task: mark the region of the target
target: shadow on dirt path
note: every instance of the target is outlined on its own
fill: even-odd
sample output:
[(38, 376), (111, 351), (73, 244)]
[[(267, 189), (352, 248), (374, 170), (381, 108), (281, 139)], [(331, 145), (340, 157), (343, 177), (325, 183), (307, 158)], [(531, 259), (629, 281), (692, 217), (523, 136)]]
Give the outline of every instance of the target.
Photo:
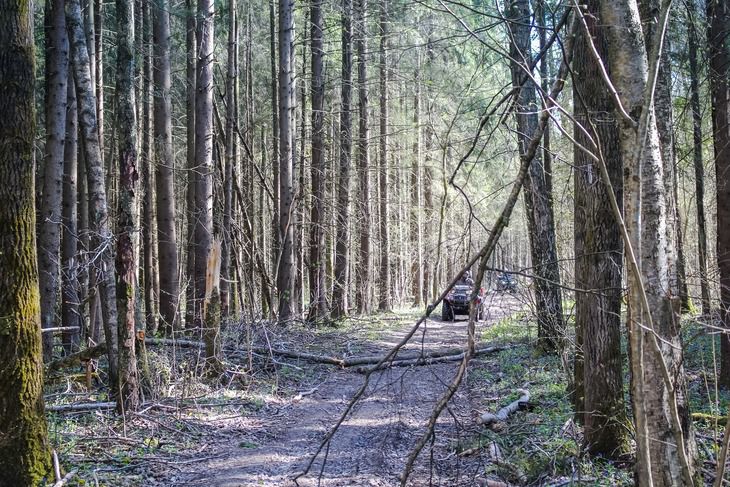
[[(176, 466), (176, 470), (157, 480), (164, 485), (208, 486), (255, 486), (276, 487), (293, 485), (330, 487), (361, 486), (379, 487), (400, 485), (398, 479), (408, 454), (420, 435), (435, 403), (456, 371), (458, 362), (425, 366), (387, 369), (372, 375), (368, 390), (338, 431), (325, 455), (320, 455), (310, 471), (295, 484), (290, 480), (296, 472), (301, 472), (324, 435), (337, 420), (352, 396), (363, 383), (363, 375), (351, 370), (332, 369), (316, 383), (301, 384), (301, 394), (267, 405), (257, 412), (223, 419), (219, 425), (226, 441), (208, 446), (206, 458), (194, 463)], [(424, 449), (408, 484), (414, 486), (437, 485), (443, 486), (480, 485), (485, 466), (479, 458), (462, 458), (454, 454), (454, 446), (464, 434), (475, 429), (468, 388), (463, 384), (438, 422), (434, 441)], [(465, 316), (454, 322), (428, 321), (423, 333), (419, 331), (406, 348), (428, 350), (461, 347), (465, 344), (467, 321)], [(524, 308), (512, 295), (492, 295), (487, 320), (478, 324), (480, 330)], [(411, 325), (402, 324), (382, 334), (367, 347), (384, 352), (398, 342)]]

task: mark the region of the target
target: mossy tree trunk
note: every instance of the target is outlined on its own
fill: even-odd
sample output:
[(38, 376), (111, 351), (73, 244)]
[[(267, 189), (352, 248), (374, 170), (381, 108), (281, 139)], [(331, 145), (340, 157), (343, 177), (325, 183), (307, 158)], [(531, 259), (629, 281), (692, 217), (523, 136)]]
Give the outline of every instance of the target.
[(35, 234), (34, 181), (33, 145), (35, 134), (34, 96), (33, 92), (35, 69), (33, 38), (32, 1), (1, 0), (0, 8), (0, 81), (3, 91), (0, 102), (0, 178), (4, 182), (0, 187), (0, 485), (17, 486), (36, 486), (52, 471), (42, 395), (43, 373), (40, 325), (40, 303)]
[(117, 400), (117, 410), (121, 413), (136, 409), (139, 404), (139, 385), (136, 362), (135, 349), (136, 322), (135, 317), (136, 277), (136, 263), (135, 234), (139, 228), (138, 214), (136, 210), (139, 184), (137, 144), (137, 126), (135, 114), (134, 68), (134, 34), (135, 30), (134, 3), (126, 0), (117, 0), (117, 69), (116, 82), (117, 104), (117, 128), (119, 136), (119, 184), (117, 222), (116, 284), (118, 309), (119, 367), (119, 382)]

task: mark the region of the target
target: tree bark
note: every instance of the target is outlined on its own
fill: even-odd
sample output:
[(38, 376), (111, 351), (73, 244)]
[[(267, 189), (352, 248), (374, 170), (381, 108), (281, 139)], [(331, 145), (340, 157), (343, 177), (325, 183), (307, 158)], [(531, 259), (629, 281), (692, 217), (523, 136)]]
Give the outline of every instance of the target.
[[(139, 160), (141, 167), (141, 185), (142, 198), (137, 198), (137, 204), (141, 205), (142, 218), (140, 227), (142, 235), (141, 248), (136, 257), (137, 261), (142, 260), (144, 303), (144, 320), (137, 325), (151, 335), (157, 334), (159, 323), (159, 277), (157, 244), (158, 238), (157, 213), (155, 203), (156, 198), (154, 162), (153, 105), (153, 85), (152, 36), (150, 4), (149, 0), (141, 0), (136, 16), (137, 22), (141, 22), (141, 29), (138, 29), (138, 50), (142, 58), (142, 71), (138, 76), (142, 78), (140, 94), (138, 130), (141, 148)], [(141, 284), (137, 289), (137, 295), (143, 290)], [(133, 242), (140, 238), (136, 237)]]
[(34, 89), (35, 64), (33, 38), (33, 2), (3, 0), (0, 4), (0, 46), (4, 46), (0, 60), (0, 86), (4, 87), (0, 101), (0, 177), (4, 183), (0, 187), (0, 254), (0, 409), (0, 429), (2, 436), (0, 443), (0, 483), (4, 485), (31, 486), (40, 485), (51, 472), (51, 460), (43, 398), (43, 368), (40, 326), (40, 305), (37, 258), (35, 240), (34, 175), (33, 147), (35, 134)]
[[(43, 187), (39, 210), (40, 222), (38, 240), (38, 256), (41, 305), (41, 327), (46, 328), (56, 326), (56, 306), (58, 299), (60, 276), (60, 264), (61, 206), (63, 190), (64, 148), (67, 109), (68, 55), (69, 49), (63, 0), (54, 0), (46, 3), (44, 24), (46, 41), (45, 51), (46, 61), (46, 98), (45, 102), (46, 116), (46, 136)], [(43, 354), (46, 361), (52, 357), (53, 333), (43, 333)]]
[(198, 311), (196, 300), (195, 262), (195, 252), (194, 236), (196, 219), (195, 208), (195, 198), (197, 174), (196, 163), (196, 113), (197, 53), (198, 45), (196, 32), (197, 32), (196, 8), (193, 0), (186, 0), (186, 166), (188, 170), (186, 197), (187, 222), (186, 243), (187, 250), (186, 263), (186, 295), (185, 322), (187, 328), (193, 328)]
[(279, 121), (279, 80), (277, 66), (277, 51), (276, 46), (278, 42), (275, 25), (276, 17), (276, 0), (269, 0), (270, 54), (271, 76), (272, 130), (272, 144), (273, 150), (272, 160), (273, 192), (272, 211), (273, 215), (271, 228), (272, 232), (271, 257), (272, 267), (273, 272), (277, 274), (280, 248), (279, 222), (280, 180), (279, 172), (280, 154), (280, 147), (279, 136), (280, 132)]
[(76, 97), (73, 77), (68, 72), (66, 131), (64, 149), (64, 159), (62, 221), (63, 226), (61, 264), (64, 271), (62, 277), (61, 323), (68, 327), (77, 327), (75, 331), (71, 330), (62, 332), (65, 354), (75, 353), (79, 349), (82, 324), (80, 304), (80, 286), (78, 244), (77, 202), (78, 192), (77, 188), (78, 168), (78, 130)]
[(207, 260), (211, 249), (213, 234), (213, 75), (214, 49), (214, 0), (198, 0), (198, 31), (197, 35), (199, 46), (198, 51), (195, 108), (195, 198), (194, 213), (195, 221), (193, 239), (195, 267), (194, 278), (197, 303), (195, 321), (200, 324), (204, 323), (200, 307), (205, 297)]
[(359, 313), (364, 314), (370, 312), (370, 273), (371, 269), (370, 238), (371, 226), (369, 166), (369, 133), (367, 69), (367, 0), (355, 0), (355, 20), (356, 32), (355, 41), (357, 56), (359, 126), (357, 144), (357, 164), (359, 179), (358, 216), (359, 238), (359, 256), (356, 275), (356, 306)]
[[(717, 193), (716, 201), (717, 207), (717, 257), (719, 273), (721, 315), (724, 328), (730, 328), (730, 115), (730, 39), (730, 0), (707, 0), (709, 74), (711, 99), (713, 139)], [(720, 384), (726, 388), (730, 388), (730, 335), (724, 334), (721, 339), (721, 353)]]
[(86, 166), (86, 176), (89, 216), (89, 228), (91, 232), (90, 247), (91, 254), (99, 254), (99, 267), (94, 269), (101, 302), (102, 318), (109, 362), (110, 387), (114, 394), (117, 390), (118, 366), (117, 349), (117, 308), (114, 275), (114, 239), (110, 224), (106, 193), (102, 155), (98, 135), (96, 99), (93, 94), (90, 73), (90, 65), (83, 28), (79, 0), (68, 0), (66, 13), (71, 49), (71, 59), (73, 68), (79, 108), (79, 125)]
[(154, 124), (156, 175), (156, 193), (160, 292), (159, 299), (161, 326), (164, 333), (169, 333), (178, 325), (178, 312), (179, 292), (177, 236), (175, 223), (176, 219), (176, 202), (174, 184), (174, 156), (172, 140), (172, 103), (171, 98), (170, 25), (169, 0), (159, 0), (152, 3), (153, 13), (153, 36)]
[(228, 29), (228, 63), (226, 83), (226, 97), (225, 158), (224, 193), (223, 226), (222, 231), (223, 239), (222, 246), (221, 267), (222, 277), (220, 285), (220, 313), (222, 318), (230, 317), (231, 301), (231, 292), (229, 283), (232, 279), (231, 255), (233, 249), (231, 236), (233, 220), (233, 170), (238, 161), (237, 154), (237, 141), (234, 128), (238, 118), (238, 108), (236, 104), (237, 75), (238, 71), (237, 58), (238, 43), (236, 1), (229, 0), (228, 5), (229, 24)]
[(380, 216), (379, 235), (380, 239), (379, 298), (378, 310), (383, 311), (389, 311), (392, 305), (391, 300), (392, 288), (391, 284), (390, 267), (389, 206), (389, 193), (388, 182), (389, 178), (388, 149), (388, 68), (387, 64), (388, 60), (387, 52), (388, 48), (388, 0), (380, 0), (379, 34), (380, 38), (379, 80), (380, 96), (380, 112), (379, 167), (380, 205)]
[[(608, 187), (601, 181), (600, 168), (582, 149), (574, 147), (574, 175), (575, 191), (574, 212), (575, 288), (591, 292), (577, 291), (575, 309), (576, 343), (574, 378), (574, 406), (577, 418), (584, 426), (584, 443), (588, 452), (610, 458), (616, 458), (627, 452), (628, 444), (623, 388), (621, 344), (622, 251), (621, 229), (612, 212)], [(598, 64), (588, 47), (585, 30), (581, 30), (574, 43), (573, 102), (575, 119), (582, 125), (574, 129), (574, 137), (577, 142), (601, 155), (608, 171), (616, 200), (622, 202), (622, 161), (619, 145), (618, 124), (612, 115), (613, 101), (603, 82)], [(603, 58), (607, 52), (605, 30), (597, 21), (599, 0), (589, 0), (586, 4), (585, 18), (596, 49)]]
[[(687, 288), (683, 246), (681, 235), (681, 221), (675, 194), (677, 182), (677, 177), (675, 167), (677, 163), (675, 151), (673, 109), (671, 90), (672, 76), (669, 54), (671, 50), (669, 37), (665, 36), (662, 56), (659, 61), (659, 68), (656, 84), (654, 107), (662, 157), (664, 165), (664, 183), (668, 216), (667, 228), (666, 251), (669, 257), (671, 277), (671, 292), (679, 297), (681, 309), (685, 311), (690, 309), (690, 302)], [(659, 0), (641, 0), (640, 4), (641, 16), (645, 20), (643, 24), (646, 44), (651, 46), (654, 36), (658, 35), (657, 28), (660, 7)]]
[[(525, 183), (525, 196), (528, 230), (530, 236), (532, 263), (535, 270), (535, 296), (538, 324), (538, 337), (542, 348), (547, 351), (562, 350), (565, 331), (562, 309), (562, 301), (555, 235), (553, 210), (548, 186), (546, 173), (542, 158), (538, 155), (530, 166), (529, 175)], [(512, 61), (511, 66), (513, 86), (520, 86), (516, 105), (518, 138), (521, 154), (525, 151), (530, 137), (537, 125), (535, 86), (531, 80), (522, 83), (525, 78), (525, 71), (532, 61), (530, 45), (530, 9), (528, 0), (512, 0), (509, 12), (511, 37), (510, 52)]]
[(309, 267), (310, 305), (308, 320), (314, 322), (327, 318), (327, 298), (325, 289), (325, 216), (324, 212), (325, 204), (325, 176), (326, 172), (324, 138), (324, 101), (325, 97), (324, 76), (324, 43), (322, 5), (322, 0), (312, 0), (310, 12), (311, 38), (311, 59), (312, 137), (311, 172), (312, 200), (310, 218)]
[(116, 0), (117, 28), (117, 69), (116, 78), (118, 147), (119, 151), (119, 184), (117, 224), (116, 283), (117, 288), (119, 351), (119, 383), (117, 399), (117, 410), (120, 414), (138, 409), (140, 402), (135, 350), (136, 324), (135, 316), (136, 278), (136, 248), (134, 244), (135, 236), (139, 227), (137, 204), (139, 182), (137, 144), (137, 123), (135, 113), (134, 60), (134, 34), (135, 30), (134, 3), (124, 0)]
[[(601, 0), (601, 24), (607, 26), (608, 50), (610, 67), (625, 114), (620, 122), (620, 147), (624, 165), (624, 209), (627, 235), (631, 246), (626, 249), (629, 271), (628, 320), (632, 381), (631, 385), (637, 442), (637, 485), (672, 486), (692, 485), (694, 450), (693, 432), (689, 415), (684, 372), (682, 366), (682, 344), (679, 326), (679, 301), (670, 293), (673, 267), (669, 261), (667, 224), (670, 218), (665, 196), (664, 166), (655, 115), (645, 95), (651, 80), (638, 6), (635, 0), (610, 1)], [(652, 57), (658, 52), (660, 37), (654, 36)]]
[(422, 252), (422, 229), (421, 208), (422, 204), (421, 185), (421, 122), (420, 115), (421, 107), (420, 53), (416, 53), (416, 70), (414, 79), (413, 118), (414, 135), (413, 150), (413, 156), (410, 174), (411, 201), (410, 210), (410, 227), (411, 253), (410, 258), (412, 259), (411, 274), (413, 305), (417, 307), (423, 306), (423, 275)]
[(294, 143), (296, 124), (296, 91), (294, 37), (294, 0), (279, 0), (279, 167), (279, 224), (280, 248), (277, 273), (278, 305), (278, 318), (280, 323), (286, 323), (294, 318), (296, 306), (294, 300), (294, 282), (296, 271), (294, 255), (294, 175)]
[(337, 182), (336, 232), (334, 278), (332, 306), (332, 315), (336, 318), (340, 318), (346, 315), (348, 310), (348, 278), (349, 210), (350, 171), (352, 150), (351, 117), (352, 67), (352, 0), (342, 0), (343, 11), (341, 16), (342, 32), (341, 38), (342, 56), (341, 75), (342, 79), (341, 88), (339, 171)]

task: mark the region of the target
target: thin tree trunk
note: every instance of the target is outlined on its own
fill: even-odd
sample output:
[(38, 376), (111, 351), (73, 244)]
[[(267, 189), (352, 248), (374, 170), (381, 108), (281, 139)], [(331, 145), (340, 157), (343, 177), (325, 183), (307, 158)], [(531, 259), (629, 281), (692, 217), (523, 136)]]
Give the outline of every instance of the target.
[[(63, 190), (64, 149), (67, 109), (68, 53), (69, 47), (65, 19), (64, 4), (63, 0), (53, 0), (46, 3), (45, 9), (46, 61), (46, 140), (42, 200), (39, 207), (40, 222), (38, 240), (38, 255), (41, 308), (41, 328), (49, 328), (57, 325), (55, 309), (57, 303), (60, 279), (60, 264), (61, 206)], [(53, 333), (43, 333), (43, 354), (46, 361), (52, 357)]]
[(160, 292), (159, 299), (161, 325), (164, 333), (169, 333), (178, 325), (179, 280), (178, 275), (178, 255), (176, 225), (176, 203), (174, 183), (174, 156), (172, 140), (172, 103), (171, 98), (170, 25), (169, 0), (158, 0), (152, 3), (153, 13), (153, 34), (154, 126), (156, 173), (156, 193)]
[(392, 305), (391, 300), (392, 289), (390, 271), (389, 208), (388, 173), (389, 169), (388, 160), (388, 69), (387, 65), (388, 33), (387, 23), (388, 19), (388, 5), (387, 0), (380, 0), (380, 15), (379, 24), (380, 46), (379, 78), (380, 90), (380, 121), (379, 161), (380, 213), (380, 224), (379, 229), (380, 245), (379, 288), (380, 292), (378, 310), (383, 311), (389, 311)]
[(144, 324), (138, 323), (140, 328), (153, 335), (157, 332), (159, 320), (159, 276), (157, 246), (157, 239), (158, 233), (156, 208), (154, 203), (156, 198), (155, 185), (155, 172), (152, 167), (154, 159), (153, 120), (153, 86), (152, 39), (150, 4), (149, 0), (143, 0), (140, 5), (142, 11), (137, 13), (137, 18), (142, 20), (139, 51), (143, 55), (142, 70), (141, 109), (140, 114), (141, 120), (139, 133), (141, 138), (141, 152), (139, 160), (142, 167), (142, 186), (143, 198), (137, 199), (142, 208), (143, 217), (141, 227), (143, 238), (141, 252), (144, 256), (143, 263), (144, 305), (145, 316)]
[(135, 30), (134, 3), (124, 0), (117, 0), (117, 66), (116, 81), (117, 109), (117, 122), (119, 138), (119, 173), (120, 177), (118, 198), (117, 231), (116, 278), (118, 307), (119, 361), (119, 393), (117, 397), (117, 410), (120, 414), (138, 409), (140, 402), (135, 349), (136, 325), (135, 316), (136, 276), (136, 248), (134, 240), (139, 225), (137, 207), (139, 182), (137, 144), (137, 126), (135, 112), (134, 67), (134, 34)]
[(349, 202), (350, 172), (352, 148), (351, 118), (352, 68), (352, 0), (342, 0), (343, 11), (341, 16), (342, 32), (341, 38), (342, 52), (342, 63), (341, 70), (342, 76), (341, 93), (339, 171), (337, 182), (336, 232), (334, 278), (332, 306), (332, 317), (339, 318), (345, 316), (348, 311), (348, 287), (347, 282), (349, 231)]
[(356, 305), (359, 313), (364, 314), (370, 312), (370, 278), (371, 266), (370, 243), (371, 221), (370, 203), (369, 158), (369, 140), (367, 60), (367, 41), (368, 37), (366, 16), (367, 8), (367, 0), (355, 0), (355, 19), (356, 31), (355, 42), (357, 55), (359, 126), (357, 144), (357, 164), (359, 176), (359, 213), (358, 217), (359, 237), (359, 256), (356, 277)]
[(214, 28), (214, 0), (198, 0), (198, 37), (199, 47), (198, 52), (195, 109), (195, 203), (193, 212), (195, 220), (193, 240), (195, 267), (194, 278), (197, 303), (195, 321), (201, 324), (205, 323), (200, 308), (205, 297), (207, 262), (213, 239), (213, 96)]
[(421, 107), (420, 53), (416, 53), (416, 70), (414, 79), (413, 120), (414, 131), (413, 156), (410, 174), (411, 201), (410, 210), (410, 226), (411, 254), (412, 261), (411, 274), (413, 305), (420, 308), (423, 304), (423, 289), (422, 240), (422, 229), (421, 208), (422, 204), (421, 185), (421, 122), (420, 115)]
[(94, 92), (97, 102), (97, 124), (99, 143), (102, 153), (102, 159), (104, 154), (104, 100), (103, 43), (103, 0), (93, 0), (93, 32), (94, 36), (93, 40), (95, 55), (91, 58), (94, 64), (92, 79), (94, 83)]
[[(709, 69), (716, 182), (717, 226), (717, 257), (719, 273), (721, 315), (724, 328), (730, 328), (730, 83), (728, 79), (730, 75), (730, 4), (729, 0), (707, 0), (708, 46)], [(726, 388), (730, 388), (730, 335), (724, 334), (721, 339), (721, 353), (720, 384)]]
[(79, 257), (78, 246), (77, 200), (78, 194), (77, 186), (78, 174), (78, 137), (77, 108), (74, 82), (72, 76), (68, 72), (66, 131), (65, 135), (62, 216), (63, 227), (61, 264), (63, 269), (62, 280), (61, 324), (66, 327), (76, 327), (76, 330), (68, 330), (63, 332), (63, 342), (65, 351), (67, 355), (78, 351), (80, 343), (80, 334), (82, 327), (81, 310), (79, 305), (80, 295)]
[(312, 200), (310, 218), (309, 269), (310, 306), (308, 320), (315, 322), (327, 317), (327, 302), (325, 289), (325, 216), (324, 212), (325, 204), (325, 187), (324, 116), (324, 100), (325, 96), (324, 77), (324, 68), (322, 0), (312, 0), (310, 12), (311, 38), (311, 57), (312, 137), (311, 172)]
[[(600, 179), (600, 166), (576, 146), (574, 153), (575, 211), (574, 216), (575, 288), (592, 292), (576, 292), (575, 318), (576, 334), (576, 355), (574, 365), (574, 406), (577, 418), (584, 426), (584, 444), (589, 453), (615, 458), (627, 453), (628, 443), (624, 398), (621, 348), (622, 246), (620, 228), (612, 213), (609, 189)], [(604, 116), (613, 110), (613, 102), (600, 74), (599, 65), (589, 51), (585, 30), (581, 31), (574, 45), (573, 67), (574, 107), (575, 118), (582, 125), (574, 130), (575, 140), (584, 147), (588, 147), (602, 156), (608, 170), (616, 200), (622, 201), (622, 160), (619, 148), (619, 135), (617, 122)], [(593, 42), (601, 56), (605, 57), (607, 50), (605, 29), (596, 21), (599, 7), (598, 0), (590, 0), (586, 6), (586, 19)]]
[(106, 193), (102, 155), (98, 137), (96, 99), (93, 94), (90, 75), (90, 65), (83, 28), (79, 0), (68, 0), (66, 12), (71, 49), (71, 59), (73, 68), (79, 108), (79, 126), (86, 165), (87, 193), (89, 205), (90, 252), (94, 255), (99, 255), (98, 266), (94, 270), (101, 302), (102, 318), (107, 348), (111, 392), (116, 395), (118, 382), (117, 309), (114, 275), (114, 238), (110, 224)]
[(233, 169), (237, 164), (237, 144), (234, 126), (237, 122), (237, 109), (235, 92), (237, 83), (237, 56), (238, 44), (236, 0), (229, 0), (228, 5), (229, 16), (228, 35), (228, 67), (226, 83), (226, 103), (227, 107), (226, 116), (225, 138), (226, 142), (224, 188), (223, 235), (221, 265), (222, 278), (220, 283), (221, 303), (221, 317), (225, 319), (230, 316), (231, 302), (230, 282), (232, 277), (231, 266), (232, 242), (231, 235), (233, 219)]
[(269, 0), (270, 54), (271, 76), (272, 129), (272, 143), (273, 151), (272, 160), (273, 188), (274, 200), (272, 203), (272, 240), (271, 253), (272, 269), (274, 273), (278, 272), (278, 266), (281, 236), (279, 232), (279, 224), (280, 178), (279, 174), (280, 152), (280, 146), (279, 137), (280, 133), (279, 120), (279, 77), (277, 67), (277, 32), (275, 26), (276, 14), (275, 10), (276, 0)]
[(296, 274), (294, 250), (294, 166), (295, 151), (294, 142), (296, 127), (296, 95), (294, 37), (294, 0), (279, 0), (279, 170), (279, 224), (280, 248), (277, 271), (278, 307), (278, 318), (280, 323), (286, 323), (293, 319), (296, 307), (294, 300), (294, 281)]
[(196, 159), (196, 115), (197, 53), (198, 45), (196, 32), (197, 32), (196, 8), (193, 0), (186, 0), (186, 120), (187, 135), (186, 140), (186, 159), (188, 172), (186, 197), (187, 221), (186, 291), (186, 327), (190, 328), (194, 326), (198, 310), (196, 299), (195, 258), (196, 251), (194, 236), (196, 220), (195, 205), (195, 197), (197, 176)]
[[(538, 324), (538, 334), (541, 347), (546, 351), (562, 350), (565, 331), (562, 309), (562, 301), (555, 235), (553, 211), (550, 199), (545, 168), (541, 157), (537, 155), (529, 170), (529, 176), (525, 182), (525, 197), (527, 218), (531, 244), (532, 264), (535, 270), (535, 296)], [(512, 61), (511, 65), (513, 86), (520, 86), (517, 103), (517, 129), (520, 148), (520, 154), (524, 152), (531, 136), (537, 125), (535, 86), (531, 81), (521, 84), (525, 78), (523, 67), (531, 64), (530, 33), (530, 9), (528, 0), (513, 0), (509, 11), (511, 38), (510, 52)]]
[(0, 62), (0, 86), (4, 87), (0, 101), (0, 177), (4, 183), (0, 187), (0, 255), (0, 409), (0, 430), (3, 438), (0, 442), (0, 482), (4, 485), (30, 486), (41, 485), (51, 472), (51, 460), (43, 398), (43, 373), (38, 269), (35, 242), (34, 171), (33, 149), (35, 130), (34, 95), (35, 67), (33, 40), (33, 2), (20, 0), (0, 2), (0, 46), (5, 47)]
[(697, 14), (695, 0), (685, 2), (688, 14), (687, 28), (688, 32), (688, 50), (690, 77), (690, 104), (692, 112), (693, 128), (693, 162), (695, 177), (697, 216), (697, 238), (702, 310), (702, 314), (707, 316), (711, 313), (710, 292), (707, 265), (707, 235), (704, 202), (704, 175), (702, 117), (699, 86), (700, 72), (697, 52), (699, 43), (696, 24)]

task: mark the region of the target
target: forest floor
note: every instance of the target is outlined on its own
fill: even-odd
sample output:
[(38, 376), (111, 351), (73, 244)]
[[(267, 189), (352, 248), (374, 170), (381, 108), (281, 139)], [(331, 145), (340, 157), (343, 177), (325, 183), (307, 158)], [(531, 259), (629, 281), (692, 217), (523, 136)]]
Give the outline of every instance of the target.
[[(403, 337), (417, 319), (414, 309), (349, 320), (337, 327), (308, 327), (300, 325), (284, 330), (262, 325), (230, 325), (226, 331), (226, 365), (230, 372), (226, 384), (210, 384), (201, 377), (198, 350), (148, 347), (154, 389), (163, 399), (148, 401), (140, 411), (122, 418), (104, 409), (90, 412), (50, 412), (50, 437), (65, 470), (78, 470), (68, 485), (149, 486), (350, 486), (387, 487), (400, 485), (399, 476), (435, 405), (456, 372), (459, 362), (389, 368), (372, 374), (368, 388), (308, 472), (294, 483), (293, 477), (304, 470), (325, 435), (337, 421), (365, 379), (360, 370), (246, 351), (246, 343), (254, 342), (322, 356), (355, 357), (384, 354)], [(488, 317), (477, 325), (477, 341), (508, 347), (473, 359), (466, 377), (436, 424), (435, 434), (417, 458), (408, 486), (630, 485), (630, 466), (590, 460), (580, 456), (580, 430), (573, 424), (571, 407), (566, 390), (566, 371), (559, 357), (537, 354), (535, 326), (525, 297), (490, 293)], [(458, 317), (456, 322), (441, 322), (436, 311), (406, 347), (409, 351), (432, 351), (464, 347), (466, 338), (467, 317)], [(67, 377), (46, 399), (49, 405), (108, 400), (100, 390), (89, 390)], [(492, 430), (478, 425), (475, 418), (483, 412), (494, 412), (518, 398), (520, 387), (531, 391), (529, 404)]]

